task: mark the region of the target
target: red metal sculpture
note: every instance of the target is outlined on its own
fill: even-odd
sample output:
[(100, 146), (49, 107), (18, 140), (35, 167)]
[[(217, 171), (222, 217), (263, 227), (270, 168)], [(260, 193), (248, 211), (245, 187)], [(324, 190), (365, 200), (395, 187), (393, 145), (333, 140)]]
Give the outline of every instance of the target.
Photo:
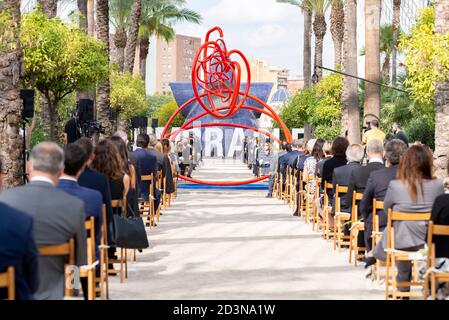
[[(219, 27), (215, 27), (207, 32), (205, 41), (196, 54), (192, 69), (192, 85), (195, 96), (179, 108), (171, 117), (165, 126), (162, 134), (162, 138), (168, 138), (174, 141), (177, 135), (183, 131), (193, 129), (192, 123), (209, 114), (219, 119), (226, 119), (237, 113), (240, 109), (260, 112), (270, 117), (280, 125), (287, 141), (291, 143), (291, 133), (273, 109), (256, 97), (249, 94), (251, 78), (249, 63), (243, 53), (237, 50), (228, 51), (223, 36), (223, 30)], [(204, 109), (203, 113), (185, 122), (181, 128), (171, 133), (166, 132), (177, 115), (188, 106), (196, 101)], [(195, 183), (219, 186), (229, 186), (247, 184), (266, 180), (269, 176), (244, 181), (228, 182), (205, 181), (181, 176), (181, 179)], [(216, 126), (241, 128), (255, 131), (264, 134), (280, 143), (279, 139), (270, 133), (251, 126), (229, 123), (204, 123), (201, 127), (211, 127)], [(242, 67), (238, 61), (233, 60), (231, 56), (237, 56), (242, 59), (247, 73), (247, 83), (245, 91), (240, 92)], [(247, 99), (254, 100), (266, 109), (260, 109), (244, 104)], [(219, 38), (213, 42), (210, 38), (214, 32), (218, 32)], [(220, 101), (223, 106), (217, 106), (215, 101)]]

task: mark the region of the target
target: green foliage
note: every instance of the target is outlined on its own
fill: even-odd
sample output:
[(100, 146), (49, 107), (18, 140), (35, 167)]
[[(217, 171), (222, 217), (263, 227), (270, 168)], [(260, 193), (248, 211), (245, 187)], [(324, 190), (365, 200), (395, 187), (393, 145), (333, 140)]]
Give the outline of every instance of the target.
[(147, 108), (144, 83), (139, 76), (134, 76), (129, 73), (124, 73), (122, 74), (117, 71), (113, 71), (111, 75), (111, 87), (110, 98), (111, 108), (117, 110), (122, 115), (128, 118), (135, 116), (142, 116), (146, 114)]
[(155, 117), (156, 115), (157, 110), (165, 104), (170, 103), (173, 99), (174, 98), (170, 95), (154, 94), (156, 95), (148, 96), (147, 99), (147, 107), (148, 105), (147, 116), (150, 118)]
[[(11, 8), (2, 8), (0, 11), (0, 52), (5, 51), (13, 50), (16, 48), (16, 44), (14, 42), (14, 32), (16, 25), (13, 20), (11, 14)], [(1, 2), (0, 0), (0, 5), (2, 5)]]
[(59, 18), (49, 19), (43, 14), (37, 10), (22, 16), (21, 42), (24, 49), (25, 79), (43, 93), (49, 95), (54, 104), (60, 101), (63, 97), (72, 92), (85, 89), (107, 78), (109, 71), (107, 53), (103, 44), (94, 38), (86, 35), (80, 29), (67, 27)]
[(341, 129), (341, 125), (339, 121), (341, 114), (342, 75), (332, 74), (321, 79), (321, 81), (313, 87), (307, 88), (302, 91), (298, 94), (292, 97), (290, 101), (284, 105), (280, 112), (279, 116), (289, 128), (300, 128), (306, 123), (311, 124), (315, 129), (315, 137), (327, 140), (331, 140), (340, 135)]
[[(159, 126), (165, 126), (168, 121), (173, 114), (178, 108), (176, 101), (172, 98), (171, 101), (163, 105), (157, 110), (156, 117), (157, 117)], [(175, 127), (180, 127), (184, 124), (185, 120), (185, 118), (180, 112), (175, 118), (170, 127), (170, 128)]]
[(405, 62), (409, 76), (405, 82), (406, 86), (411, 90), (412, 96), (422, 104), (429, 105), (433, 103), (435, 91), (435, 82), (449, 79), (449, 34), (444, 35), (436, 34), (434, 30), (434, 7), (429, 7), (420, 11), (416, 25), (411, 30), (409, 35), (401, 37), (400, 42), (400, 48), (405, 52)]

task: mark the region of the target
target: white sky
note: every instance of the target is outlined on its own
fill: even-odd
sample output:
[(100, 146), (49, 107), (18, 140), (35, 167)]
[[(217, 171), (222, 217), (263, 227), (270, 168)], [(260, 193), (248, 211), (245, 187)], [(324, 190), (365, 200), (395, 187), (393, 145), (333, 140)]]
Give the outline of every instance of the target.
[[(205, 32), (215, 26), (219, 26), (223, 29), (226, 41), (229, 49), (233, 48), (241, 50), (248, 58), (257, 58), (266, 60), (272, 65), (276, 65), (290, 70), (291, 75), (302, 75), (303, 17), (299, 7), (278, 3), (274, 0), (187, 0), (187, 7), (200, 13), (203, 17), (203, 25), (179, 24), (175, 26), (177, 33), (204, 38)], [(333, 47), (329, 31), (325, 37), (324, 65), (332, 67), (333, 63)]]

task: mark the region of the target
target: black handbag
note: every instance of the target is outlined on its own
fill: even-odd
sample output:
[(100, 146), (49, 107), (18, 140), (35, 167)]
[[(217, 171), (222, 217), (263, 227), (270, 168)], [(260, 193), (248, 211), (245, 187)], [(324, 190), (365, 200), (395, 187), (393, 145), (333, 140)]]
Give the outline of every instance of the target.
[(112, 228), (113, 240), (116, 247), (130, 249), (144, 249), (149, 247), (147, 235), (143, 221), (141, 217), (136, 215), (133, 213), (127, 217), (120, 215), (114, 214), (113, 219)]

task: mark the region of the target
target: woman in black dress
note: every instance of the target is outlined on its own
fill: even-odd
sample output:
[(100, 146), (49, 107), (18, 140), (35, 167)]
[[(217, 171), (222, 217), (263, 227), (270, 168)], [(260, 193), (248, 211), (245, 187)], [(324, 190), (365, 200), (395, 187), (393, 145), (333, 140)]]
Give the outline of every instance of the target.
[[(110, 139), (106, 139), (99, 142), (95, 149), (95, 158), (91, 165), (93, 169), (107, 176), (109, 180), (111, 192), (111, 200), (121, 200), (125, 199), (129, 189), (130, 181), (130, 177), (124, 171), (124, 165), (118, 149), (114, 143)], [(108, 251), (109, 258), (115, 258), (115, 254), (116, 248), (111, 246)], [(122, 212), (121, 208), (113, 208), (113, 214), (121, 214)]]

